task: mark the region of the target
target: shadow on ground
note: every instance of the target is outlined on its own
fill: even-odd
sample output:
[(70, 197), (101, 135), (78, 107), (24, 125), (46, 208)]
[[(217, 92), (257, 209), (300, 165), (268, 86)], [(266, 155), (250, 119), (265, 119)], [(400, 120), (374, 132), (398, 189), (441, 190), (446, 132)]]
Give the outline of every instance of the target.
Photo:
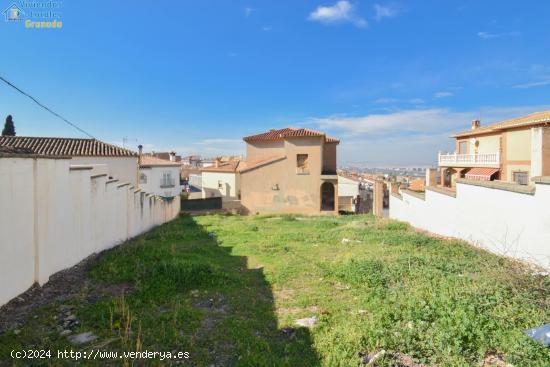
[[(216, 234), (201, 226), (191, 216), (183, 216), (103, 254), (86, 265), (86, 270), (78, 269), (80, 276), (76, 278), (69, 270), (57, 277), (55, 282), (34, 292), (32, 297), (23, 296), (22, 306), (28, 312), (17, 315), (17, 307), (3, 309), (2, 319), (9, 320), (12, 312), (19, 321), (0, 330), (0, 362), (10, 364), (9, 350), (19, 348), (39, 348), (86, 350), (188, 352), (189, 358), (177, 358), (184, 365), (203, 366), (320, 366), (319, 357), (313, 347), (309, 329), (278, 329), (273, 293), (261, 269), (249, 269), (246, 257), (231, 255), (231, 248), (219, 245)], [(98, 338), (83, 345), (71, 345), (68, 337), (84, 332), (91, 332)], [(75, 364), (69, 360), (57, 360), (57, 364)], [(48, 300), (43, 297), (43, 292), (57, 296)], [(69, 286), (59, 279), (64, 276), (71, 281)], [(86, 364), (102, 364), (102, 361), (86, 361)], [(137, 364), (149, 364), (153, 361), (140, 360)], [(66, 326), (68, 317), (77, 321)], [(41, 301), (33, 305), (33, 299)]]

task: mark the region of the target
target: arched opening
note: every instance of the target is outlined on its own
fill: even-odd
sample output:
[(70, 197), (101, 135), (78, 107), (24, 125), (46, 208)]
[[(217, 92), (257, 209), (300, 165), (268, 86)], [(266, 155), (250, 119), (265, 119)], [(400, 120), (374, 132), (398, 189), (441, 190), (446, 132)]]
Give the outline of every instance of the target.
[(321, 210), (324, 211), (334, 211), (335, 209), (335, 189), (333, 184), (329, 182), (324, 182), (321, 186)]

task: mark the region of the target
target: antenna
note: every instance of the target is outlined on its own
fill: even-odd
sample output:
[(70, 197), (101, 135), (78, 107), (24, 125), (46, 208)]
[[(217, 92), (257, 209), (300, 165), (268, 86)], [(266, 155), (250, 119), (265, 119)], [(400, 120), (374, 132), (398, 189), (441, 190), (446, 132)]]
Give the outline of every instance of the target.
[(123, 148), (126, 148), (127, 144), (129, 141), (133, 141), (137, 142), (138, 140), (134, 138), (129, 138), (126, 136), (122, 138)]

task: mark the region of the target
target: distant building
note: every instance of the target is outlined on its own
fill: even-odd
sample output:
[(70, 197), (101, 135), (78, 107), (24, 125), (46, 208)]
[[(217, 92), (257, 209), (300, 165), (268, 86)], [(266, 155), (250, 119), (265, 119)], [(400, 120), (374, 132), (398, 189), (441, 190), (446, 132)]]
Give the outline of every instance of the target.
[(345, 172), (340, 172), (338, 175), (338, 190), (339, 212), (359, 213), (368, 213), (372, 208), (372, 182), (368, 185), (367, 180), (358, 175), (352, 174)]
[(153, 157), (174, 162), (179, 162), (183, 161), (181, 156), (176, 154), (176, 152), (152, 152), (147, 155), (153, 156)]
[(201, 170), (202, 176), (202, 190), (203, 198), (220, 197), (225, 201), (240, 199), (240, 174), (237, 172), (241, 162), (240, 160), (231, 160), (227, 162), (221, 162), (221, 158), (214, 161), (214, 165)]
[(297, 212), (312, 213), (331, 212), (336, 213), (338, 209), (338, 177), (336, 171), (336, 162), (338, 139), (328, 137), (322, 132), (301, 128), (284, 128), (242, 138), (246, 143), (246, 162), (241, 162), (237, 170), (240, 174), (241, 202), (244, 209), (250, 213), (263, 212)]
[(164, 197), (174, 197), (181, 194), (180, 177), (180, 169), (181, 163), (162, 159), (147, 155), (141, 155), (140, 160), (139, 187), (143, 190), (152, 194)]
[(71, 164), (76, 165), (94, 165), (102, 164), (107, 166), (109, 176), (117, 179), (123, 182), (128, 182), (137, 187), (138, 163), (138, 154), (130, 150), (100, 141), (95, 139), (44, 137), (0, 136), (0, 146), (5, 147), (22, 148), (32, 150), (35, 154), (53, 157), (69, 157), (72, 159)]
[(531, 184), (532, 177), (550, 175), (550, 115), (550, 111), (545, 111), (481, 127), (479, 120), (474, 120), (470, 130), (459, 133), (453, 136), (456, 140), (456, 149), (454, 153), (439, 153), (438, 162), (441, 173), (441, 185), (447, 187), (455, 187), (456, 178), (463, 178), (475, 180), (498, 180), (512, 182), (523, 185)]

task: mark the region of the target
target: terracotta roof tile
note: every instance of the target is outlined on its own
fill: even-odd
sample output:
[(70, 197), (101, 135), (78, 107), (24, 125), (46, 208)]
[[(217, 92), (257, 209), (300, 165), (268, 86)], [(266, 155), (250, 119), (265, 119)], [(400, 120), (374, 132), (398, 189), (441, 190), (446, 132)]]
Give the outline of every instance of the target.
[(461, 137), (470, 136), (493, 132), (511, 128), (527, 126), (550, 123), (550, 110), (545, 111), (537, 112), (528, 115), (508, 120), (503, 121), (489, 125), (480, 127), (476, 129), (464, 131), (457, 134), (453, 135), (453, 137)]
[(257, 141), (266, 141), (281, 140), (290, 137), (325, 137), (325, 142), (330, 143), (339, 143), (338, 139), (331, 137), (327, 137), (325, 133), (305, 128), (296, 128), (288, 127), (281, 129), (273, 129), (269, 131), (263, 133), (245, 137), (242, 139), (246, 142)]
[(240, 160), (232, 160), (230, 161), (221, 163), (218, 167), (213, 166), (207, 167), (201, 169), (202, 172), (236, 172), (241, 162)]
[(0, 136), (0, 147), (7, 147), (29, 149), (35, 154), (41, 155), (58, 156), (105, 156), (118, 157), (123, 156), (128, 157), (137, 156), (137, 153), (130, 150), (113, 145), (105, 143), (95, 139), (66, 138), (42, 137)]
[(238, 172), (245, 172), (264, 165), (270, 164), (272, 163), (286, 158), (286, 156), (284, 155), (274, 155), (276, 156), (272, 156), (260, 159), (261, 160), (251, 161), (241, 162), (241, 163), (238, 168)]
[(179, 162), (174, 162), (167, 160), (148, 155), (142, 155), (141, 158), (140, 165), (141, 167), (160, 166), (180, 166), (183, 165)]

